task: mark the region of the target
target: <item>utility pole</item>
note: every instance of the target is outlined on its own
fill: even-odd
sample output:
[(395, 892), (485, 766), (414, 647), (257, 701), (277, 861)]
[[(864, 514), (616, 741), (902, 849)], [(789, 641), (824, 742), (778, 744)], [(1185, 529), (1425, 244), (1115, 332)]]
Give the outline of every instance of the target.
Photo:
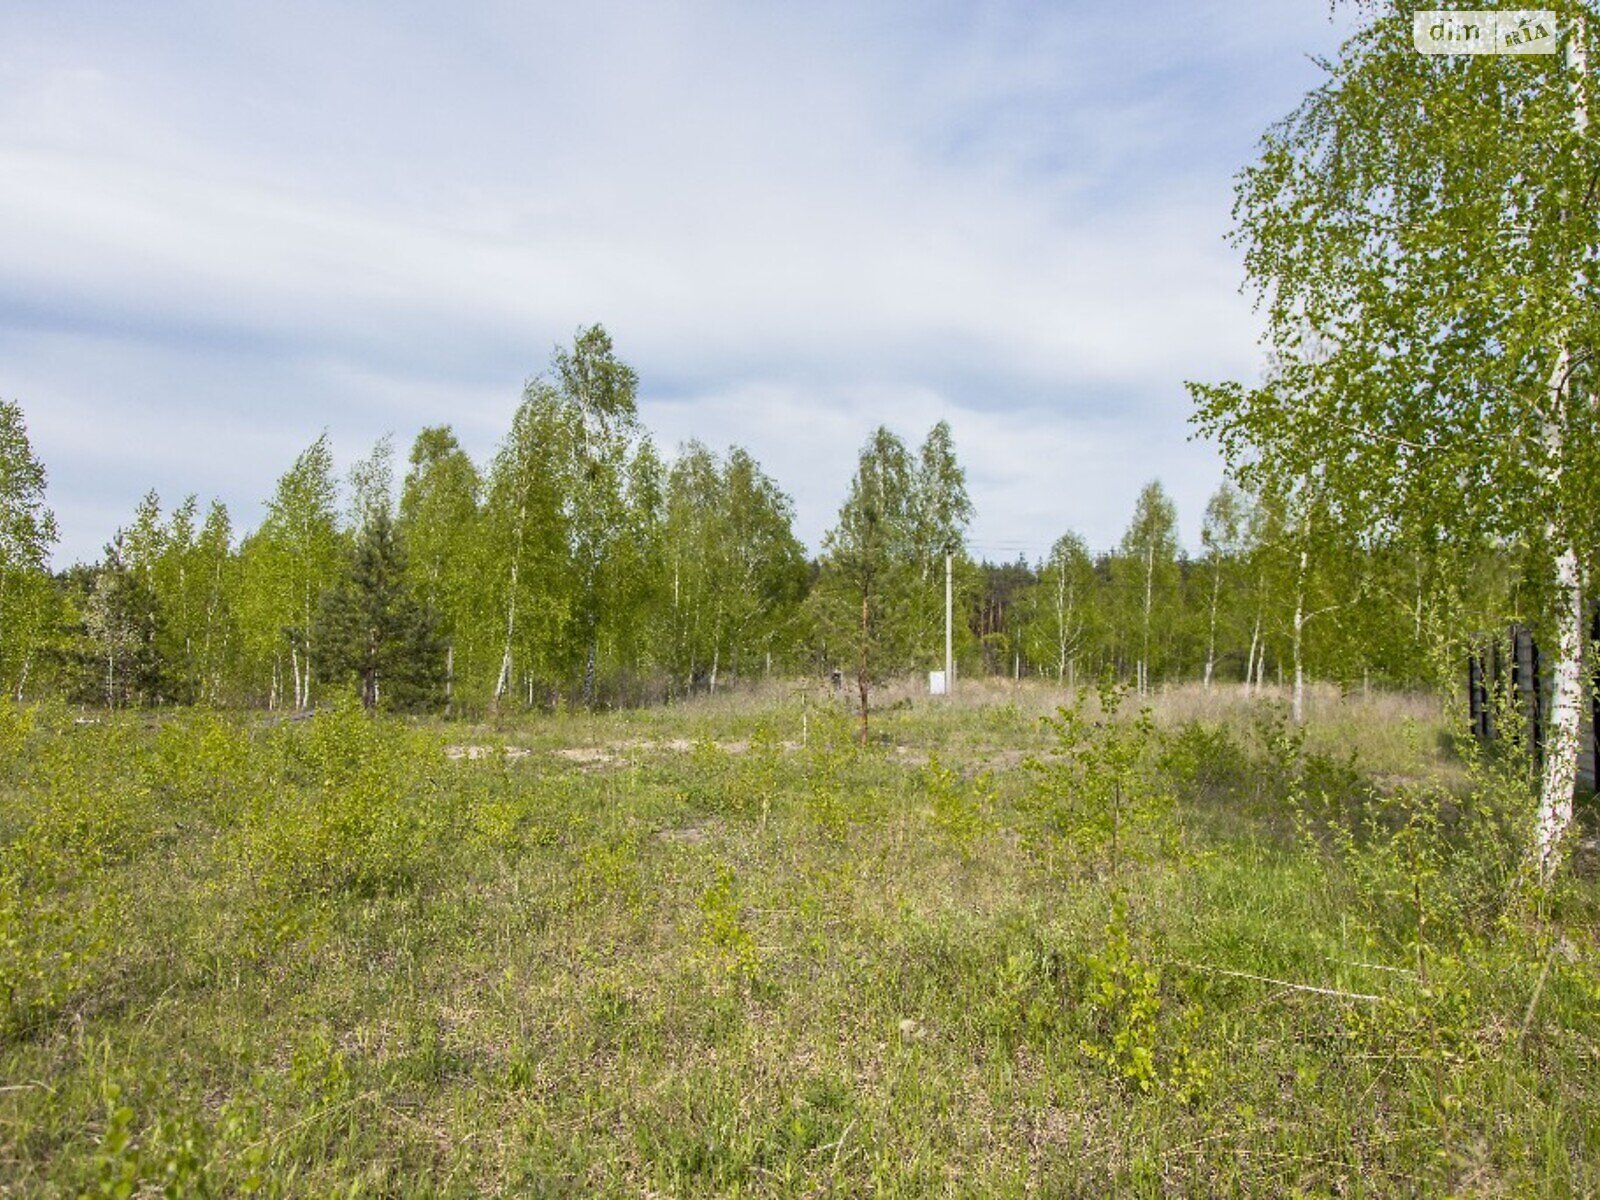
[(945, 677), (946, 695), (953, 695), (954, 689), (953, 634), (953, 549), (947, 546), (946, 555), (945, 606)]

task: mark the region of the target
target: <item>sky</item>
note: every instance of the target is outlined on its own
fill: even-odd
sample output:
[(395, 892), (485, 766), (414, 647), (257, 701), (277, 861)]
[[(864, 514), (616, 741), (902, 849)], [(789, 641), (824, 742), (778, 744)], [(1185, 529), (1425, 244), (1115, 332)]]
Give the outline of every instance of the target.
[(835, 518), (863, 440), (883, 423), (915, 446), (936, 420), (949, 420), (976, 510), (971, 548), (989, 559), (1037, 558), (1068, 529), (1102, 550), (1119, 540), (1141, 486), (1158, 477), (1178, 504), (1181, 541), (1195, 549), (1204, 504), (1223, 476), (1217, 450), (1194, 437), (1185, 381), (1259, 378), (1261, 330), (1229, 232), (1235, 173), (1253, 160), (1261, 134), (1315, 85), (1349, 27), (1323, 0), (1224, 0), (1177, 3), (607, 3), (86, 3), (0, 6), (0, 397), (21, 403), (61, 531), (54, 565), (93, 560), (152, 488), (169, 508), (188, 494), (221, 499), (246, 530), (297, 453), (326, 430), (343, 470), (391, 432), (402, 455), (421, 427), (448, 423), (481, 464), (504, 436), (525, 384), (580, 327), (602, 322), (640, 378), (640, 415), (668, 456), (685, 439), (746, 447), (795, 501), (797, 534), (814, 550)]

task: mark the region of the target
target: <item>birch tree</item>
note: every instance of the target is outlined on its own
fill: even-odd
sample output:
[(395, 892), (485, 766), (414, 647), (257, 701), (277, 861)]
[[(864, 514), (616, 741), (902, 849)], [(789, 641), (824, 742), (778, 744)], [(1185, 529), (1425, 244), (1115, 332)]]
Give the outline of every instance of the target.
[(329, 439), (324, 433), (298, 456), (292, 468), (280, 478), (262, 524), (251, 539), (246, 558), (249, 571), (247, 610), (253, 619), (255, 642), (272, 663), (272, 699), (278, 698), (283, 665), (289, 666), (295, 708), (304, 710), (312, 705), (316, 655), (314, 620), (322, 592), (335, 579), (341, 563), (336, 511), (337, 494)]
[(1208, 693), (1212, 687), (1217, 657), (1218, 632), (1225, 582), (1231, 585), (1232, 570), (1238, 559), (1243, 531), (1244, 507), (1236, 489), (1225, 481), (1208, 501), (1202, 525), (1201, 536), (1207, 578), (1206, 649), (1203, 673), (1203, 687)]
[(409, 456), (409, 469), (402, 486), (397, 531), (408, 547), (407, 568), (410, 585), (419, 600), (437, 615), (439, 635), (444, 645), (444, 687), (447, 707), (454, 707), (457, 674), (470, 681), (484, 671), (489, 645), (473, 615), (483, 606), (474, 602), (479, 590), (481, 476), (449, 427), (427, 427), (417, 436)]
[(1085, 651), (1098, 589), (1093, 564), (1082, 537), (1071, 531), (1057, 538), (1039, 571), (1039, 580), (1027, 600), (1027, 611), (1022, 638), (1030, 659), (1049, 664), (1058, 683), (1070, 689), (1076, 687), (1079, 661)]
[(45, 501), (46, 471), (32, 449), (21, 407), (16, 401), (0, 401), (0, 671), (5, 693), (21, 696), (37, 649), (43, 639), (51, 598), (47, 569), (50, 552), (58, 537), (55, 519)]
[(482, 521), (483, 575), (479, 596), (489, 623), (495, 626), (498, 643), (491, 703), (498, 710), (520, 679), (530, 684), (534, 674), (551, 667), (555, 640), (567, 617), (567, 546), (562, 494), (566, 430), (561, 417), (560, 398), (546, 380), (536, 379), (528, 384), (510, 430), (490, 466)]
[(702, 445), (692, 442), (683, 447), (668, 479), (666, 506), (666, 602), (670, 615), (670, 660), (676, 673), (691, 684), (703, 673), (713, 693), (725, 661), (738, 671), (741, 657), (769, 652), (778, 632), (791, 623), (805, 587), (806, 569), (804, 552), (793, 532), (793, 504), (747, 452), (735, 446), (722, 461)]
[(1328, 80), (1264, 137), (1261, 159), (1239, 178), (1236, 233), (1281, 371), (1262, 386), (1193, 385), (1201, 428), (1216, 436), (1242, 476), (1304, 479), (1321, 470), (1335, 516), (1415, 538), (1424, 530), (1445, 542), (1534, 546), (1550, 598), (1544, 620), (1553, 637), (1554, 680), (1549, 745), (1538, 797), (1535, 859), (1545, 876), (1554, 868), (1571, 815), (1583, 689), (1583, 591), (1594, 566), (1600, 439), (1594, 404), (1592, 355), (1600, 337), (1595, 271), (1599, 158), (1587, 122), (1588, 62), (1596, 24), (1593, 3), (1557, 3), (1565, 54), (1458, 58), (1417, 54), (1412, 45), (1412, 4), (1399, 4), (1368, 20), (1329, 66)]
[(1157, 640), (1171, 620), (1177, 580), (1177, 510), (1158, 481), (1153, 481), (1141, 490), (1131, 522), (1119, 546), (1126, 602), (1133, 615), (1130, 641), (1138, 653), (1135, 662), (1136, 689), (1142, 695), (1150, 689), (1152, 651), (1160, 649)]
[[(919, 450), (911, 475), (908, 519), (910, 543), (908, 549), (918, 582), (910, 601), (918, 662), (924, 665), (943, 664), (943, 633), (945, 556), (952, 555), (965, 566), (967, 531), (975, 512), (966, 487), (966, 475), (956, 456), (952, 432), (948, 422), (941, 420), (930, 429)], [(965, 594), (955, 599), (956, 606), (965, 608)], [(957, 572), (965, 581), (968, 571)]]
[(563, 503), (574, 589), (572, 612), (583, 668), (581, 688), (584, 704), (593, 704), (601, 629), (614, 611), (618, 590), (607, 587), (608, 565), (619, 555), (629, 528), (628, 480), (631, 460), (636, 453), (643, 434), (637, 415), (638, 376), (615, 352), (611, 338), (601, 325), (596, 325), (578, 332), (571, 351), (559, 347), (553, 355), (551, 372), (567, 432), (566, 445), (570, 458), (566, 465)]
[(236, 629), (233, 607), (237, 584), (237, 562), (232, 551), (232, 524), (226, 508), (220, 501), (213, 500), (197, 538), (193, 562), (199, 602), (202, 610), (196, 666), (199, 700), (216, 704), (222, 697), (225, 675), (234, 656)]

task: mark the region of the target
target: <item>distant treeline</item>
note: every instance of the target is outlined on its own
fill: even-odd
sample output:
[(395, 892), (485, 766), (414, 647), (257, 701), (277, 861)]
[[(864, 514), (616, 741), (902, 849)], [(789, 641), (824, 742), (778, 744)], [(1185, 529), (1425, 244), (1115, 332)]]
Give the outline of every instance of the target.
[(718, 454), (692, 441), (667, 465), (637, 418), (637, 381), (599, 325), (581, 332), (527, 388), (508, 432), (490, 462), (473, 463), (448, 427), (425, 428), (415, 439), (398, 482), (389, 438), (338, 481), (327, 436), (317, 437), (279, 480), (259, 527), (240, 535), (220, 501), (203, 508), (192, 495), (167, 512), (151, 492), (97, 562), (51, 575), (43, 568), (56, 533), (18, 403), (1, 403), (0, 666), (7, 692), (118, 706), (189, 703), (300, 709), (351, 691), (384, 708), (480, 713), (510, 706), (651, 702), (774, 674), (839, 674), (854, 687), (943, 665), (946, 555), (953, 575), (957, 671), (1044, 676), (1072, 686), (1111, 671), (1138, 688), (1181, 679), (1242, 683), (1302, 672), (1346, 682), (1416, 683), (1426, 675), (1419, 648), (1433, 609), (1428, 558), (1371, 545), (1337, 544), (1285, 524), (1276, 505), (1224, 485), (1206, 507), (1199, 558), (1179, 549), (1175, 508), (1157, 482), (1146, 486), (1119, 546), (1095, 555), (1069, 531), (1040, 563), (975, 563), (964, 545), (973, 510), (947, 424), (936, 424), (916, 451), (885, 428), (870, 436), (837, 522), (812, 561), (794, 534), (792, 501), (743, 449)]

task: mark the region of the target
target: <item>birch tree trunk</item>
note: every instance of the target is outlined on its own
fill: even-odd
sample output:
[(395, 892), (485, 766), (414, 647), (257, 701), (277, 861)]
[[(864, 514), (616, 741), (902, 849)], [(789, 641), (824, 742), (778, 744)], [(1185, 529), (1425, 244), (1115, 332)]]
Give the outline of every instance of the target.
[(512, 650), (514, 641), (519, 569), (527, 511), (527, 506), (525, 501), (520, 507), (509, 575), (509, 589), (507, 609), (507, 625), (500, 670), (493, 698), (494, 710), (498, 712), (501, 701), (508, 692), (512, 681)]
[(1139, 668), (1139, 693), (1142, 697), (1146, 692), (1148, 684), (1148, 661), (1150, 637), (1151, 617), (1153, 602), (1153, 568), (1154, 546), (1153, 541), (1146, 551), (1146, 582), (1143, 617), (1141, 654)]
[(1249, 653), (1247, 660), (1244, 687), (1247, 698), (1254, 695), (1254, 680), (1256, 659), (1260, 637), (1262, 618), (1262, 605), (1260, 599), (1260, 583), (1258, 579), (1258, 597), (1257, 610), (1253, 626)]
[(1292, 720), (1295, 725), (1305, 724), (1303, 660), (1303, 629), (1305, 620), (1304, 605), (1305, 579), (1308, 563), (1308, 551), (1304, 548), (1300, 550), (1292, 633), (1293, 678)]
[[(312, 701), (311, 689), (312, 681), (312, 607), (310, 578), (308, 573), (303, 592), (304, 642), (305, 646), (304, 667), (304, 680), (300, 690), (302, 709), (310, 709)], [(309, 556), (306, 571), (310, 571)]]
[[(1555, 613), (1556, 648), (1551, 707), (1536, 828), (1537, 857), (1542, 878), (1548, 879), (1559, 859), (1560, 842), (1572, 818), (1577, 771), (1582, 698), (1583, 592), (1579, 559), (1571, 541), (1552, 521), (1548, 529), (1553, 543), (1562, 547), (1555, 561), (1556, 604)], [(1559, 487), (1564, 433), (1561, 420), (1562, 401), (1571, 364), (1569, 350), (1561, 348), (1549, 386), (1550, 415), (1544, 432), (1552, 463), (1550, 482), (1554, 491)]]
[[(1550, 718), (1536, 830), (1538, 861), (1542, 878), (1548, 880), (1559, 860), (1561, 840), (1572, 819), (1580, 742), (1581, 709), (1583, 700), (1583, 591), (1580, 563), (1572, 537), (1551, 523), (1552, 544), (1561, 547), (1555, 563), (1556, 589), (1555, 633), (1557, 642)], [(1572, 364), (1569, 346), (1560, 345), (1549, 384), (1549, 410), (1545, 430), (1546, 447), (1550, 451), (1552, 492), (1558, 494), (1566, 433), (1563, 422), (1563, 402), (1570, 380)], [(1580, 18), (1567, 36), (1566, 65), (1574, 74), (1574, 126), (1581, 135), (1587, 127), (1585, 22)]]
[(1207, 656), (1204, 669), (1203, 688), (1206, 693), (1211, 692), (1215, 660), (1216, 632), (1220, 585), (1220, 561), (1213, 564), (1213, 586), (1210, 609)]
[(1064, 566), (1058, 572), (1056, 604), (1056, 611), (1058, 634), (1058, 685), (1062, 682), (1066, 673), (1067, 661), (1067, 620), (1065, 612), (1066, 570)]

